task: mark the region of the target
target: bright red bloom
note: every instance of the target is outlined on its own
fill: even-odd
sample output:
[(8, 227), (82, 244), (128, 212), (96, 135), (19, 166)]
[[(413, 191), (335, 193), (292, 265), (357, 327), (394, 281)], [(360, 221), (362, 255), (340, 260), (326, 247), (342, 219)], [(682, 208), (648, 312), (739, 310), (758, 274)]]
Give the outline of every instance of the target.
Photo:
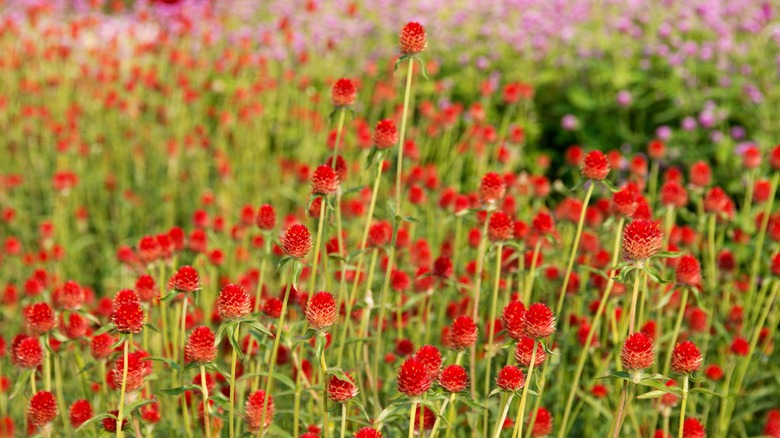
[(690, 167), (689, 177), (692, 185), (702, 188), (710, 184), (711, 180), (711, 168), (705, 161), (699, 161), (695, 163)]
[(444, 368), (439, 377), (439, 385), (444, 389), (449, 392), (455, 393), (464, 391), (469, 386), (469, 378), (466, 370), (462, 365), (453, 364)]
[(78, 310), (84, 302), (85, 298), (84, 290), (74, 281), (70, 280), (60, 287), (55, 289), (52, 294), (52, 300), (55, 307), (66, 310)]
[(396, 145), (399, 140), (399, 135), (395, 123), (390, 119), (385, 119), (378, 122), (377, 123), (374, 134), (374, 144), (377, 149), (382, 150), (388, 149)]
[(135, 302), (127, 302), (122, 304), (112, 312), (111, 321), (120, 333), (132, 333), (136, 334), (141, 333), (142, 329), (143, 329), (145, 317), (143, 309), (139, 303)]
[(740, 336), (736, 336), (733, 340), (730, 348), (730, 352), (743, 357), (748, 355), (750, 346), (749, 342), (744, 338)]
[(613, 194), (612, 199), (612, 203), (615, 211), (621, 215), (628, 217), (631, 217), (637, 209), (637, 194), (632, 187), (627, 187)]
[(432, 429), (437, 417), (431, 410), (424, 406), (418, 404), (415, 414), (415, 418), (414, 431), (420, 431), (421, 422), (423, 430), (428, 430)]
[(683, 438), (706, 438), (706, 432), (704, 427), (697, 419), (693, 418), (686, 418), (683, 424)]
[(661, 140), (655, 139), (649, 143), (648, 148), (648, 156), (654, 160), (658, 160), (664, 157), (666, 150), (666, 146)]
[(446, 279), (451, 277), (454, 269), (451, 261), (449, 257), (444, 256), (440, 256), (434, 261), (432, 273), (435, 277), (442, 279)]
[(309, 325), (316, 330), (323, 330), (329, 327), (335, 323), (338, 317), (335, 299), (329, 292), (324, 291), (320, 291), (310, 297), (305, 310), (306, 318)]
[(122, 304), (127, 303), (138, 303), (140, 302), (139, 298), (137, 294), (134, 290), (130, 289), (123, 289), (119, 290), (112, 301), (112, 309), (115, 310)]
[(554, 221), (552, 217), (549, 213), (545, 212), (539, 212), (532, 221), (532, 228), (535, 233), (542, 235), (551, 233), (555, 230), (555, 225)]
[[(116, 427), (117, 423), (116, 419), (110, 417), (106, 417), (101, 421), (101, 425), (102, 425), (105, 431), (113, 433), (117, 431)], [(126, 418), (122, 420), (121, 426), (122, 430), (126, 429), (128, 425), (128, 420)], [(107, 413), (116, 416), (118, 415), (118, 410), (112, 410)]]
[(433, 381), (437, 379), (440, 373), (443, 360), (440, 351), (435, 347), (431, 345), (424, 345), (418, 349), (414, 356), (424, 363), (429, 374), (429, 378)]
[(10, 360), (14, 365), (22, 368), (33, 369), (37, 368), (43, 362), (43, 350), (41, 344), (37, 338), (32, 337), (22, 334), (13, 338), (11, 345), (11, 355)]
[(94, 416), (93, 410), (88, 400), (83, 399), (75, 401), (70, 407), (69, 410), (69, 420), (72, 427), (77, 428), (82, 424)]
[(272, 318), (277, 319), (281, 316), (281, 312), (283, 304), (282, 300), (276, 297), (271, 297), (264, 302), (262, 310), (264, 314), (265, 314)]
[(381, 432), (374, 429), (370, 427), (363, 427), (355, 434), (354, 438), (382, 438)]
[(24, 308), (24, 315), (27, 327), (30, 332), (35, 335), (40, 335), (50, 331), (56, 326), (56, 321), (54, 312), (50, 306), (46, 303), (35, 303)]
[(255, 221), (258, 228), (264, 231), (268, 231), (273, 230), (276, 224), (276, 213), (274, 207), (269, 204), (265, 204), (259, 207)]
[(705, 376), (709, 379), (715, 381), (719, 381), (724, 377), (724, 373), (721, 367), (714, 364), (707, 367), (704, 372)]
[(771, 151), (770, 153), (769, 160), (771, 168), (776, 171), (780, 169), (780, 145), (776, 145)]
[(624, 227), (622, 242), (622, 246), (625, 260), (634, 261), (640, 261), (648, 259), (659, 251), (662, 246), (663, 234), (658, 223), (647, 220), (634, 220)]
[(154, 278), (149, 275), (141, 275), (136, 281), (135, 286), (135, 290), (139, 299), (144, 302), (150, 302), (154, 299), (159, 297), (159, 292), (156, 286)]
[(498, 174), (494, 172), (489, 172), (483, 176), (479, 190), (479, 195), (480, 199), (483, 204), (494, 204), (504, 196), (506, 189), (506, 185), (504, 179)]
[(353, 378), (348, 374), (345, 376), (350, 380), (343, 380), (335, 375), (332, 375), (329, 380), (327, 386), (327, 393), (330, 400), (340, 403), (346, 402), (358, 395), (358, 388)]
[(78, 313), (70, 313), (66, 318), (65, 314), (60, 314), (60, 329), (68, 339), (76, 339), (84, 336), (87, 332), (89, 325), (88, 321)]
[(414, 22), (408, 22), (402, 29), (399, 36), (399, 42), (400, 52), (405, 55), (412, 55), (417, 54), (425, 50), (427, 46), (426, 32), (424, 28), (420, 23)]
[(27, 417), (30, 424), (38, 427), (42, 427), (53, 421), (58, 416), (58, 410), (56, 400), (53, 394), (47, 391), (39, 391), (29, 399), (30, 400), (27, 412)]
[(211, 362), (216, 358), (217, 350), (215, 342), (215, 334), (209, 327), (203, 326), (199, 326), (192, 330), (185, 345), (185, 357), (188, 362), (193, 362), (201, 364)]
[(495, 211), (490, 217), (488, 225), (488, 236), (491, 242), (496, 243), (511, 239), (514, 231), (514, 223), (509, 215), (508, 215), (502, 211)]
[(310, 177), (310, 182), (312, 189), (312, 193), (319, 195), (328, 195), (333, 193), (338, 189), (340, 182), (338, 175), (329, 165), (324, 164), (317, 167)]
[(643, 370), (651, 367), (654, 361), (654, 349), (653, 340), (647, 335), (641, 332), (637, 332), (628, 336), (621, 350), (621, 359), (624, 369), (630, 371), (639, 370)]
[(687, 374), (696, 371), (701, 367), (703, 359), (700, 351), (692, 341), (685, 341), (677, 344), (672, 352), (671, 365), (672, 370), (679, 374)]
[(501, 319), (501, 323), (504, 328), (512, 339), (518, 340), (523, 337), (522, 330), (522, 316), (525, 311), (525, 307), (523, 303), (519, 301), (510, 301), (505, 307), (502, 312)]
[(718, 214), (727, 213), (730, 205), (730, 200), (727, 194), (719, 187), (714, 187), (708, 191), (703, 200), (703, 205), (706, 212)]
[[(536, 417), (533, 427), (531, 431), (531, 436), (535, 438), (538, 437), (545, 437), (551, 434), (553, 429), (553, 419), (551, 413), (544, 407), (537, 408)], [(529, 420), (533, 417), (533, 412), (529, 412), (528, 416)]]
[(530, 305), (528, 309), (523, 314), (521, 321), (522, 330), (524, 335), (533, 339), (539, 339), (548, 337), (555, 331), (556, 325), (556, 319), (551, 309), (546, 305), (542, 303), (535, 303)]
[(524, 387), (525, 381), (522, 371), (517, 367), (512, 365), (508, 365), (499, 370), (496, 380), (497, 386), (503, 390), (508, 391), (515, 391)]
[(7, 416), (5, 417), (0, 417), (0, 438), (11, 438), (15, 436), (15, 426), (12, 419)]
[(107, 333), (102, 333), (104, 334), (97, 335), (92, 338), (90, 344), (90, 352), (93, 358), (97, 359), (101, 359), (105, 358), (109, 356), (113, 353), (113, 349), (110, 347), (114, 344), (115, 340), (111, 335)]
[(356, 99), (356, 87), (353, 81), (347, 78), (340, 78), (333, 84), (331, 95), (331, 103), (335, 106), (340, 107), (344, 107), (353, 105)]
[(760, 166), (762, 159), (761, 153), (759, 149), (756, 145), (753, 144), (746, 147), (743, 153), (742, 160), (743, 158), (743, 166), (747, 169), (754, 169)]
[(661, 187), (660, 196), (661, 203), (666, 206), (681, 208), (685, 206), (688, 202), (688, 195), (686, 189), (678, 182), (674, 180), (669, 180)]
[(245, 411), (247, 423), (250, 432), (255, 433), (261, 429), (261, 420), (265, 419), (262, 428), (267, 428), (271, 423), (275, 412), (275, 408), (273, 398), (270, 394), (267, 395), (264, 390), (256, 390), (248, 399), (246, 403)]
[(476, 343), (478, 334), (478, 328), (476, 324), (470, 316), (460, 316), (454, 320), (449, 329), (448, 336), (448, 343), (452, 349), (461, 350), (469, 348)]
[(369, 231), (367, 243), (371, 246), (374, 247), (380, 247), (385, 245), (390, 242), (392, 235), (392, 225), (385, 221), (380, 221), (370, 226)]
[(430, 389), (432, 381), (426, 365), (424, 362), (415, 356), (412, 356), (404, 361), (401, 366), (398, 373), (397, 383), (398, 391), (409, 397), (416, 397), (421, 395)]
[(281, 245), (284, 252), (288, 255), (299, 259), (305, 257), (311, 249), (313, 245), (311, 235), (308, 229), (304, 225), (298, 224), (294, 224), (287, 229), (281, 239)]
[[(144, 379), (152, 373), (152, 362), (145, 360), (149, 355), (147, 352), (140, 350), (128, 354), (127, 359), (127, 368), (126, 391), (130, 392), (138, 390), (143, 386)], [(115, 366), (111, 373), (112, 380), (117, 389), (121, 388), (122, 379), (124, 371), (124, 355), (120, 355), (115, 362)]]
[(696, 258), (692, 255), (685, 255), (680, 257), (676, 270), (676, 277), (678, 283), (691, 286), (695, 286), (699, 284), (701, 280), (701, 267)]
[(242, 286), (235, 284), (228, 284), (222, 288), (216, 302), (216, 307), (221, 318), (229, 320), (241, 319), (251, 311), (251, 297)]
[(601, 180), (605, 179), (609, 172), (610, 168), (609, 162), (605, 154), (598, 150), (594, 150), (586, 154), (582, 163), (581, 168), (582, 173), (585, 178), (596, 180)]
[[(534, 340), (528, 337), (523, 336), (517, 340), (517, 343), (515, 351), (515, 359), (518, 364), (524, 367), (530, 367), (533, 351)], [(541, 343), (537, 343), (536, 357), (534, 361), (534, 367), (539, 367), (546, 359), (546, 351)]]
[(171, 278), (169, 282), (169, 289), (174, 289), (186, 293), (195, 291), (200, 289), (199, 274), (192, 266), (182, 266)]

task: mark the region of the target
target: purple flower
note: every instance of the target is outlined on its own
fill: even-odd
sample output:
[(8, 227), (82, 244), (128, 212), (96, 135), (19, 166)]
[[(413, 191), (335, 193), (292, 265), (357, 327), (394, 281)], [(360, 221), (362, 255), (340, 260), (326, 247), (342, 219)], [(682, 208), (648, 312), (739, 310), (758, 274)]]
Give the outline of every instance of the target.
[(681, 125), (682, 129), (686, 130), (687, 131), (692, 131), (697, 128), (697, 123), (695, 118), (689, 116), (687, 117), (686, 117), (682, 120)]
[(632, 97), (630, 92), (626, 90), (622, 90), (618, 92), (616, 100), (619, 106), (624, 107), (628, 107), (632, 102)]
[(661, 125), (663, 126), (659, 126), (656, 130), (656, 135), (660, 140), (667, 141), (671, 138), (672, 134), (672, 130), (669, 126), (665, 125)]
[(567, 114), (562, 118), (561, 125), (563, 129), (568, 131), (572, 131), (578, 128), (579, 122), (575, 115)]

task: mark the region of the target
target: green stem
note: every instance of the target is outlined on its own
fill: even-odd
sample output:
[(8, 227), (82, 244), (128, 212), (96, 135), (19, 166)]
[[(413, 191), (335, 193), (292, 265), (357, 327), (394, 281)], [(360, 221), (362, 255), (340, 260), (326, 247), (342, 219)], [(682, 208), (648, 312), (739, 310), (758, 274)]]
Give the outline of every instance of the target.
[[(490, 315), (488, 322), (488, 331), (487, 360), (484, 383), (484, 394), (486, 400), (491, 390), (490, 380), (492, 368), (493, 346), (495, 331), (495, 326), (494, 322), (496, 318), (497, 309), (498, 293), (499, 289), (502, 263), (501, 262), (503, 244), (498, 242), (496, 256), (496, 265), (494, 282), (491, 300)], [(486, 408), (483, 418), (483, 430), (488, 431), (488, 411)]]
[[(635, 272), (634, 285), (632, 293), (631, 305), (629, 315), (629, 324), (628, 335), (634, 334), (635, 325), (636, 309), (639, 289), (640, 283), (640, 271), (636, 270)], [(644, 277), (641, 277), (642, 278), (644, 281)]]
[[(235, 437), (235, 383), (237, 360), (237, 349), (232, 347), (231, 358), (230, 391), (229, 397), (230, 407), (229, 430), (230, 436), (231, 438)], [(237, 322), (236, 324), (234, 333), (228, 333), (229, 336), (234, 336), (236, 340), (240, 340), (240, 322)], [(263, 424), (261, 421), (261, 430)], [(265, 397), (268, 397), (267, 392)]]
[(437, 432), (441, 423), (442, 415), (446, 411), (448, 404), (453, 403), (456, 395), (456, 393), (451, 393), (450, 397), (444, 400), (439, 410), (440, 415), (436, 419), (432, 429), (430, 433), (429, 438), (435, 438)]
[(408, 434), (408, 438), (413, 438), (414, 436), (414, 424), (416, 415), (417, 401), (413, 400), (411, 404), (410, 416), (410, 420)]
[(347, 414), (347, 403), (342, 403), (342, 412), (341, 425), (340, 438), (345, 438), (346, 434)]
[(500, 437), (504, 422), (506, 418), (514, 396), (514, 392), (509, 394), (509, 395), (499, 421), (495, 425), (494, 434), (494, 438), (498, 438)]
[(314, 250), (309, 288), (310, 293), (314, 294), (316, 285), (316, 276), (318, 268), (318, 263), (322, 238), (322, 232), (324, 223), (326, 198), (323, 196), (321, 199), (317, 232), (314, 246)]
[(116, 425), (117, 438), (121, 438), (124, 436), (124, 432), (122, 428), (123, 413), (125, 400), (125, 396), (128, 368), (128, 356), (129, 340), (125, 340), (123, 347), (123, 368), (122, 379), (120, 389), (120, 396), (117, 416)]
[(210, 413), (209, 398), (209, 394), (206, 379), (205, 365), (201, 364), (200, 369), (201, 384), (203, 399), (203, 407), (204, 419), (206, 434), (206, 438), (211, 438)]
[(515, 433), (513, 433), (513, 437), (522, 438), (523, 434), (523, 422), (522, 422), (527, 399), (528, 389), (531, 384), (533, 371), (535, 365), (537, 349), (539, 341), (535, 338), (532, 349), (532, 354), (529, 366), (528, 374), (527, 374), (517, 414), (515, 426)]
[(664, 363), (663, 374), (665, 375), (668, 373), (671, 359), (671, 356), (678, 338), (687, 303), (689, 290), (686, 286), (682, 291), (682, 296), (675, 325), (672, 336)]
[(678, 438), (682, 438), (683, 436), (684, 422), (686, 410), (686, 405), (688, 397), (689, 379), (687, 373), (683, 378), (682, 400), (681, 405), (681, 412), (680, 416), (678, 434)]
[(561, 315), (564, 299), (576, 256), (586, 215), (586, 210), (595, 186), (595, 181), (591, 181), (586, 193), (583, 203), (574, 239), (572, 245), (565, 275), (563, 281), (556, 309), (556, 315)]

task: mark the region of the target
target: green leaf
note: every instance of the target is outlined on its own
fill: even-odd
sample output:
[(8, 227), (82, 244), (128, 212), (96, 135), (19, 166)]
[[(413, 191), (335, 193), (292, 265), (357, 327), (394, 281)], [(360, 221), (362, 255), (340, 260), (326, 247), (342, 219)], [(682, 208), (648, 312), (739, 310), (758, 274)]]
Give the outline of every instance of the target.
[(176, 290), (173, 290), (164, 296), (160, 298), (160, 301), (165, 302), (172, 300), (173, 298), (177, 296), (180, 292)]
[(655, 390), (636, 396), (637, 399), (653, 399), (658, 398), (666, 394), (666, 392), (658, 390)]
[(130, 415), (136, 410), (142, 407), (156, 402), (156, 399), (140, 399), (126, 407), (126, 411), (123, 413), (123, 417), (122, 419), (126, 418)]
[(294, 259), (293, 262), (292, 285), (297, 286), (299, 280), (303, 270), (303, 265), (301, 261), (297, 259)]
[[(462, 394), (461, 401), (471, 407), (480, 411), (486, 410), (485, 406), (481, 405), (471, 398), (471, 396), (465, 391), (459, 394)], [(454, 404), (454, 399), (453, 402)]]
[(155, 361), (162, 362), (168, 365), (173, 369), (177, 371), (181, 371), (181, 366), (175, 361), (171, 359), (163, 357), (145, 357), (147, 358), (143, 358), (143, 360), (148, 361)]
[(93, 368), (96, 364), (96, 362), (90, 362), (80, 369), (76, 374), (77, 376)]
[(315, 361), (319, 361), (323, 353), (327, 339), (324, 333), (318, 333), (315, 343)]
[(335, 376), (341, 381), (347, 382), (349, 383), (353, 383), (353, 380), (348, 377), (347, 374), (340, 368), (335, 367), (327, 369), (327, 374), (331, 374)]
[(380, 425), (386, 420), (391, 417), (396, 408), (399, 404), (395, 403), (388, 406), (375, 418), (374, 423), (376, 425)]
[(614, 183), (607, 179), (601, 180), (601, 182), (607, 187), (610, 192), (615, 193), (616, 193), (622, 190), (621, 189), (614, 185)]
[(699, 387), (689, 390), (689, 393), (702, 393), (721, 398), (723, 398), (723, 395), (712, 391), (708, 389), (700, 387)]
[(680, 387), (674, 386), (668, 386), (652, 377), (648, 378), (645, 378), (639, 381), (637, 384), (650, 387), (656, 390), (664, 392), (669, 394), (673, 394), (679, 397), (682, 397), (682, 391)]
[(380, 161), (382, 158), (382, 152), (378, 150), (375, 146), (372, 146), (371, 150), (370, 150), (366, 160), (365, 169), (369, 169), (372, 165), (377, 156)]
[(239, 336), (240, 328), (239, 324), (237, 324), (227, 329), (227, 337), (232, 347), (236, 352), (241, 359), (245, 358), (244, 357), (239, 341), (238, 336)]
[[(296, 386), (295, 382), (287, 376), (283, 374), (278, 373), (274, 373), (273, 378), (293, 390), (295, 390)], [(261, 371), (262, 372), (252, 373), (252, 377), (258, 375), (267, 377), (269, 373)]]
[(365, 418), (365, 420), (370, 422), (370, 419), (364, 407), (358, 398), (353, 398), (350, 402), (358, 407), (361, 412)]
[(682, 256), (683, 254), (682, 252), (664, 251), (660, 251), (653, 256), (653, 258), (677, 258)]
[(187, 391), (202, 391), (201, 387), (194, 385), (186, 385), (181, 387), (160, 389), (159, 392), (169, 395), (179, 395)]
[(294, 259), (292, 256), (284, 256), (278, 263), (275, 270), (275, 273), (277, 276), (287, 263)]
[(595, 379), (597, 380), (604, 379), (608, 379), (625, 380), (630, 382), (634, 382), (629, 372), (623, 371), (618, 371), (606, 376), (600, 376)]
[(128, 334), (124, 333), (120, 333), (120, 336), (118, 340), (108, 348), (114, 350), (115, 349), (122, 345), (123, 345), (124, 341), (125, 343), (129, 337)]
[(673, 283), (673, 281), (664, 279), (655, 267), (647, 265), (645, 265), (642, 269), (659, 284), (664, 284)]
[(209, 399), (210, 400), (214, 402), (214, 404), (226, 411), (230, 411), (230, 404), (229, 399), (228, 399), (223, 395), (219, 393), (215, 393), (215, 394), (210, 396)]
[(75, 434), (77, 435), (89, 426), (97, 422), (107, 418), (111, 418), (116, 420), (116, 416), (112, 414), (107, 413), (103, 413), (92, 417), (88, 420), (83, 423), (75, 430)]
[(440, 416), (439, 410), (438, 409), (434, 403), (430, 400), (424, 399), (419, 399), (418, 404), (426, 407), (435, 414), (437, 415), (435, 416)]
[(269, 337), (273, 337), (275, 335), (271, 331), (257, 320), (246, 319), (240, 321), (248, 325), (252, 329), (265, 335)]
[(429, 80), (428, 71), (427, 72), (427, 67), (421, 58), (414, 56), (414, 59), (419, 62), (419, 63), (421, 67), (421, 73), (423, 77), (427, 80)]
[(296, 339), (299, 340), (303, 341), (307, 341), (313, 338), (317, 333), (317, 331), (313, 329), (309, 328), (302, 336), (297, 336)]
[(503, 390), (500, 388), (496, 388), (490, 392), (488, 396), (488, 398), (489, 398), (501, 392)]
[(412, 216), (406, 216), (401, 219), (402, 221), (410, 223), (419, 223), (422, 222), (418, 219)]
[(36, 370), (28, 370), (22, 372), (21, 375), (15, 383), (13, 389), (11, 393), (8, 397), (8, 401), (12, 400), (23, 391), (23, 388), (27, 386), (30, 382), (31, 376)]
[(160, 333), (153, 325), (147, 322), (147, 323), (144, 324), (144, 327), (149, 329), (156, 333)]

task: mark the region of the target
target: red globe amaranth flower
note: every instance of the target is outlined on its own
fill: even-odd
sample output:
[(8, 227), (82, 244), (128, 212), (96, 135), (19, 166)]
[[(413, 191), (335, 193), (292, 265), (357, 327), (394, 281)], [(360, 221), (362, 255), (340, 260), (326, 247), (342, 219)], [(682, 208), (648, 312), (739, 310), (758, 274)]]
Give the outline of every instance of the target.
[(197, 291), (200, 287), (199, 276), (197, 270), (190, 266), (182, 266), (171, 278), (169, 282), (169, 289), (173, 289), (187, 293)]
[(453, 364), (444, 368), (439, 376), (439, 385), (445, 390), (452, 393), (461, 392), (468, 388), (469, 382), (467, 371), (463, 366), (457, 364)]
[(399, 140), (399, 134), (395, 124), (391, 119), (384, 119), (377, 122), (374, 134), (374, 139), (373, 139), (375, 147), (379, 150), (389, 149), (397, 144)]
[(635, 212), (638, 206), (637, 199), (637, 194), (632, 187), (627, 187), (613, 194), (612, 199), (612, 203), (615, 211), (619, 214), (626, 217), (631, 217)]
[(94, 416), (93, 410), (88, 400), (83, 399), (75, 401), (70, 407), (69, 410), (69, 421), (73, 428), (77, 428), (85, 422), (90, 419)]
[(692, 184), (697, 187), (701, 188), (705, 187), (710, 184), (711, 180), (711, 170), (708, 164), (704, 161), (700, 161), (693, 164), (690, 168), (689, 173), (689, 177)]
[[(414, 431), (420, 431), (422, 422), (422, 430), (431, 430), (436, 420), (437, 416), (429, 409), (419, 404), (416, 409), (415, 416)], [(424, 432), (420, 434), (424, 435)]]
[(703, 359), (700, 351), (692, 341), (685, 341), (677, 344), (672, 352), (671, 365), (672, 370), (679, 374), (688, 374), (696, 371), (701, 367)]
[(490, 217), (488, 225), (488, 237), (491, 242), (496, 243), (511, 239), (514, 231), (514, 223), (509, 215), (508, 215), (502, 211), (496, 211)]
[(305, 312), (307, 323), (314, 329), (320, 331), (329, 327), (335, 323), (338, 317), (335, 299), (329, 292), (324, 291), (320, 291), (309, 298)]
[(155, 298), (159, 298), (159, 292), (154, 279), (149, 275), (141, 275), (136, 281), (135, 286), (135, 290), (140, 301), (147, 302), (147, 303), (152, 302)]
[(551, 309), (546, 305), (542, 303), (535, 303), (530, 305), (528, 309), (523, 314), (521, 321), (523, 335), (533, 339), (539, 339), (548, 337), (555, 331), (556, 325), (556, 319)]
[(682, 208), (688, 203), (688, 195), (686, 189), (676, 181), (672, 180), (669, 180), (661, 187), (660, 196), (661, 203), (665, 206), (669, 207)]
[(744, 338), (740, 336), (736, 336), (733, 340), (730, 348), (730, 352), (739, 356), (747, 356), (749, 352), (750, 345), (748, 341)]
[(67, 317), (63, 314), (61, 314), (59, 320), (60, 320), (59, 327), (68, 339), (76, 339), (84, 336), (87, 332), (89, 324), (87, 320), (78, 313), (70, 313)]
[(317, 167), (310, 178), (310, 182), (312, 190), (312, 193), (319, 195), (328, 195), (333, 193), (338, 189), (340, 181), (337, 173), (328, 165), (324, 164)]
[(134, 290), (130, 289), (123, 289), (117, 292), (112, 302), (112, 310), (116, 310), (121, 304), (128, 303), (138, 303), (140, 302), (139, 298), (137, 294)]
[[(130, 392), (138, 390), (143, 386), (144, 379), (152, 373), (152, 362), (145, 359), (150, 356), (147, 352), (140, 350), (128, 354), (127, 359), (127, 368), (126, 391)], [(124, 355), (120, 355), (115, 362), (115, 367), (111, 372), (110, 376), (116, 389), (120, 390), (124, 371)]]
[[(536, 417), (533, 427), (531, 430), (531, 436), (535, 438), (540, 437), (545, 437), (551, 434), (553, 430), (553, 419), (551, 413), (544, 407), (537, 408)], [(529, 412), (528, 418), (529, 423), (533, 417), (533, 412)]]
[(53, 421), (58, 416), (58, 410), (56, 400), (53, 394), (47, 391), (39, 391), (30, 398), (27, 414), (28, 421), (32, 426), (42, 427)]
[(519, 389), (522, 389), (525, 383), (525, 378), (520, 368), (512, 365), (508, 365), (499, 370), (496, 380), (497, 386), (503, 390), (508, 391), (515, 391)]
[[(105, 431), (113, 433), (117, 431), (116, 424), (117, 426), (117, 420), (110, 417), (102, 419), (101, 424)], [(128, 421), (126, 418), (122, 420), (121, 427), (122, 430), (126, 429), (128, 425)], [(116, 416), (118, 415), (118, 410), (112, 410), (107, 413)]]
[(662, 159), (665, 155), (666, 151), (666, 146), (661, 140), (655, 139), (649, 143), (648, 148), (648, 155), (651, 159), (656, 160)]
[(15, 435), (15, 426), (12, 419), (7, 416), (5, 417), (0, 417), (0, 438), (12, 438), (17, 435)]
[(340, 78), (333, 84), (331, 95), (331, 103), (337, 107), (343, 107), (352, 106), (356, 99), (356, 87), (353, 81), (347, 78)]
[(90, 342), (90, 352), (93, 358), (97, 359), (101, 359), (109, 357), (114, 351), (111, 347), (114, 344), (115, 340), (111, 335), (107, 333), (102, 333), (104, 334), (97, 335), (92, 338)]
[(404, 55), (414, 55), (420, 53), (426, 49), (427, 45), (426, 31), (420, 23), (414, 22), (409, 22), (401, 30), (399, 38), (399, 42), (400, 52)]
[(545, 212), (539, 212), (532, 221), (532, 228), (534, 232), (540, 235), (551, 234), (555, 229), (555, 225), (554, 221), (552, 217), (549, 213)]
[(484, 204), (494, 204), (504, 196), (506, 189), (506, 185), (504, 180), (498, 173), (490, 172), (483, 176), (479, 190), (479, 195), (480, 201)]
[(719, 381), (724, 377), (724, 373), (721, 367), (713, 364), (707, 367), (704, 372), (705, 376), (709, 379), (715, 381)]
[(621, 359), (624, 369), (631, 371), (635, 371), (647, 369), (651, 367), (654, 361), (654, 347), (653, 340), (647, 335), (641, 332), (637, 332), (628, 336), (621, 350)]
[(335, 375), (332, 375), (329, 380), (327, 386), (327, 393), (330, 400), (340, 403), (346, 402), (358, 395), (358, 388), (353, 378), (349, 374), (345, 374), (348, 380), (343, 380)]
[(581, 172), (585, 178), (596, 180), (604, 180), (608, 174), (610, 169), (610, 165), (606, 155), (600, 151), (595, 150), (586, 154), (581, 166)]
[(431, 345), (424, 345), (415, 353), (415, 357), (424, 363), (428, 372), (431, 381), (435, 381), (438, 377), (440, 373), (443, 360), (440, 351), (435, 347)]
[(61, 287), (54, 289), (52, 296), (52, 300), (55, 307), (65, 310), (78, 310), (84, 302), (85, 298), (84, 290), (75, 281), (69, 280)]
[(374, 429), (370, 427), (363, 427), (355, 434), (354, 438), (382, 438), (381, 432)]
[(658, 223), (647, 220), (634, 220), (627, 225), (624, 229), (622, 239), (622, 247), (624, 255), (624, 259), (630, 261), (642, 261), (649, 258), (661, 250), (663, 237), (663, 234)]
[(269, 204), (265, 204), (260, 206), (258, 210), (255, 222), (259, 229), (263, 231), (270, 231), (274, 229), (276, 224), (276, 213), (274, 207)]
[(325, 164), (331, 167), (335, 171), (337, 176), (340, 183), (346, 180), (348, 171), (348, 165), (345, 159), (341, 155), (335, 156), (335, 165), (333, 157), (329, 157)]
[(706, 432), (704, 427), (697, 419), (693, 418), (686, 418), (683, 424), (683, 431), (682, 438), (706, 438)]
[(222, 319), (231, 320), (239, 319), (248, 314), (251, 310), (251, 297), (242, 286), (235, 284), (228, 284), (222, 288), (217, 299), (216, 306), (219, 314)]
[[(533, 339), (523, 336), (517, 340), (517, 343), (515, 351), (515, 359), (518, 364), (524, 367), (528, 367), (530, 366), (533, 353), (533, 346), (535, 341)], [(546, 352), (541, 343), (537, 343), (536, 357), (534, 361), (534, 367), (539, 367), (546, 359)]]
[(521, 339), (523, 337), (522, 326), (522, 317), (525, 311), (525, 307), (523, 303), (519, 301), (510, 301), (505, 307), (502, 312), (501, 319), (501, 323), (504, 328), (512, 339), (517, 340)]
[(432, 272), (433, 276), (437, 277), (441, 279), (447, 279), (451, 277), (453, 273), (454, 269), (452, 262), (449, 257), (443, 256), (439, 256), (434, 262)]
[(776, 171), (780, 170), (780, 145), (776, 145), (770, 152), (769, 160), (772, 170)]
[(19, 334), (12, 340), (10, 350), (10, 359), (13, 364), (18, 367), (30, 369), (35, 369), (43, 362), (43, 350), (41, 344), (37, 338), (31, 337), (23, 334)]
[(452, 349), (461, 350), (469, 348), (477, 342), (478, 328), (476, 324), (470, 316), (460, 316), (454, 320), (448, 331), (448, 344)]
[(111, 317), (111, 321), (120, 333), (131, 333), (136, 334), (141, 333), (142, 329), (143, 329), (145, 317), (143, 309), (139, 303), (135, 302), (127, 302), (121, 304), (118, 308), (113, 311)]
[(772, 438), (780, 438), (780, 409), (771, 409), (767, 415), (766, 421), (764, 429), (764, 434)]
[[(273, 398), (270, 394), (267, 395), (264, 390), (257, 390), (249, 397), (246, 403), (245, 412), (248, 427), (251, 433), (256, 433), (261, 430), (261, 422), (263, 422), (262, 427), (264, 429), (270, 426), (275, 412), (275, 408)], [(265, 420), (263, 421), (263, 416)]]
[(676, 270), (677, 283), (690, 286), (695, 286), (699, 284), (701, 280), (701, 266), (695, 257), (691, 255), (685, 255), (680, 257)]
[(304, 225), (298, 224), (294, 224), (287, 229), (281, 238), (281, 245), (285, 254), (300, 259), (305, 257), (311, 249), (313, 245), (311, 235), (309, 231)]
[(24, 315), (27, 327), (30, 332), (35, 335), (40, 335), (48, 332), (56, 326), (56, 321), (54, 312), (50, 306), (46, 303), (35, 303), (24, 308)]
[(215, 342), (215, 333), (208, 327), (204, 326), (200, 326), (193, 329), (188, 338), (185, 348), (185, 359), (189, 362), (194, 362), (200, 364), (212, 362), (216, 358), (217, 352), (217, 348)]
[(397, 381), (397, 387), (400, 392), (408, 397), (417, 397), (423, 394), (431, 388), (432, 381), (426, 365), (424, 362), (415, 356), (412, 356), (404, 361), (399, 369)]

